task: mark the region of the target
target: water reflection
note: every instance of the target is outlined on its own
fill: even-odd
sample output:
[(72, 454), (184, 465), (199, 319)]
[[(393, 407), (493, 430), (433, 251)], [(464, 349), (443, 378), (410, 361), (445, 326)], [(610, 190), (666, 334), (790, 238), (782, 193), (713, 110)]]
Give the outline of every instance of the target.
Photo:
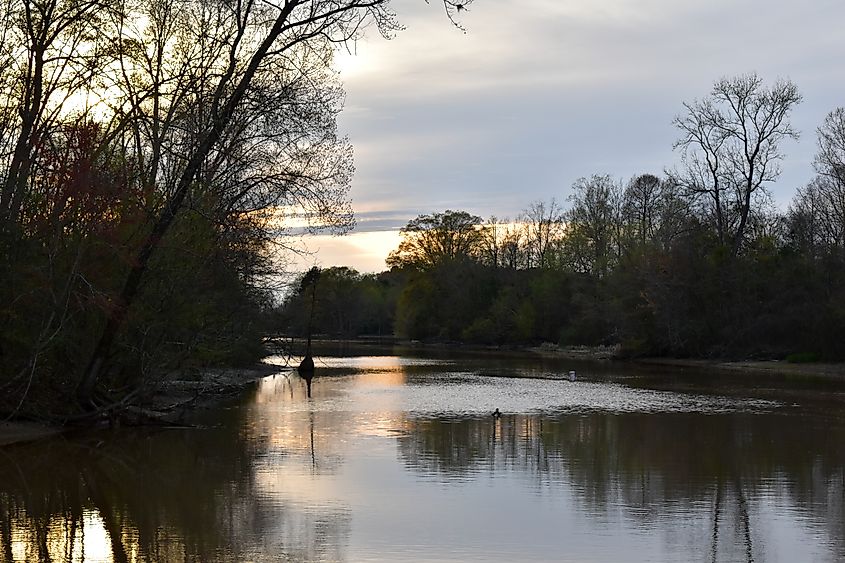
[[(631, 374), (590, 376), (573, 383), (557, 379), (555, 370), (528, 366), (525, 371), (543, 371), (545, 380), (492, 378), (478, 374), (516, 369), (513, 364), (374, 357), (322, 360), (309, 398), (305, 382), (292, 373), (266, 378), (239, 403), (200, 415), (198, 429), (90, 434), (0, 450), (0, 559), (7, 561), (360, 561), (464, 560), (789, 561), (835, 561), (845, 559), (845, 424), (828, 409), (823, 417), (768, 392), (765, 401), (753, 396), (729, 397), (637, 389), (622, 384)], [(490, 416), (497, 406), (504, 415)]]
[[(770, 552), (771, 544), (806, 554), (816, 549), (833, 561), (845, 556), (845, 521), (842, 516), (845, 452), (833, 443), (843, 443), (843, 430), (810, 432), (792, 416), (738, 414), (710, 416), (703, 425), (700, 414), (595, 414), (580, 416), (510, 416), (494, 421), (480, 419), (412, 421), (399, 446), (405, 466), (424, 475), (450, 479), (499, 475), (504, 471), (530, 477), (539, 495), (560, 487), (571, 490), (579, 512), (603, 524), (621, 518), (644, 532), (659, 530), (665, 533), (669, 544), (690, 554), (709, 552), (708, 561), (791, 560)], [(783, 546), (776, 536), (794, 525), (808, 529), (785, 531), (811, 539), (816, 545)], [(680, 529), (674, 529), (677, 522), (687, 523)]]
[(233, 410), (215, 412), (216, 429), (169, 430), (153, 433), (122, 431), (75, 437), (4, 449), (0, 471), (0, 506), (2, 561), (259, 561), (340, 559), (340, 547), (348, 531), (349, 515), (341, 511), (317, 510), (306, 512), (284, 504), (283, 499), (268, 498), (252, 469), (267, 447), (261, 440), (244, 439), (243, 419)]

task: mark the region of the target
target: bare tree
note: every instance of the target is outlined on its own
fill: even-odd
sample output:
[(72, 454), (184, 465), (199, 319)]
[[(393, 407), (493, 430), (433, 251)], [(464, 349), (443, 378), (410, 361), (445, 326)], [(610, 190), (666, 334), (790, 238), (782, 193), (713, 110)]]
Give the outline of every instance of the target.
[(530, 262), (529, 253), (527, 246), (524, 226), (520, 224), (508, 223), (504, 227), (501, 237), (501, 263), (504, 268), (514, 270), (523, 268), (527, 268)]
[(104, 67), (101, 22), (114, 8), (113, 0), (11, 0), (0, 5), (0, 16), (3, 22), (0, 56), (0, 84), (3, 88), (1, 103), (3, 107), (0, 129), (0, 161), (2, 165), (2, 190), (0, 194), (0, 232), (10, 232), (20, 221), (20, 211), (30, 191), (29, 179), (38, 156), (38, 149), (50, 136), (60, 117), (72, 112), (84, 112), (85, 93), (90, 90), (93, 76)]
[(845, 108), (839, 107), (828, 114), (823, 123), (817, 130), (818, 140), (818, 151), (814, 161), (814, 166), (817, 173), (832, 179), (840, 186), (845, 186)]
[(791, 229), (793, 238), (807, 251), (817, 254), (834, 249), (845, 253), (845, 109), (839, 107), (827, 115), (822, 125), (817, 129), (818, 139), (818, 150), (813, 164), (817, 175), (808, 185), (800, 189), (793, 200), (790, 210)]
[(755, 73), (731, 78), (724, 78), (717, 81), (708, 97), (689, 103), (684, 103), (685, 113), (675, 118), (674, 123), (682, 135), (674, 147), (681, 150), (685, 170), (677, 177), (692, 196), (705, 201), (705, 208), (714, 219), (717, 237), (722, 244), (729, 245), (733, 256), (739, 252), (744, 241), (749, 217), (757, 195), (766, 191), (766, 186), (780, 175), (779, 163), (783, 157), (779, 147), (784, 139), (797, 139), (798, 135), (789, 122), (790, 111), (802, 100), (794, 83), (787, 80), (778, 81), (769, 89)]
[(481, 251), (482, 258), (485, 263), (497, 270), (503, 263), (502, 251), (503, 236), (506, 229), (507, 218), (504, 222), (495, 216), (492, 216), (486, 220), (482, 228)]
[(562, 237), (564, 229), (564, 218), (563, 211), (553, 197), (548, 203), (541, 201), (534, 202), (523, 213), (521, 219), (525, 229), (528, 258), (528, 267), (545, 268), (549, 266), (549, 254), (554, 245), (559, 242)]

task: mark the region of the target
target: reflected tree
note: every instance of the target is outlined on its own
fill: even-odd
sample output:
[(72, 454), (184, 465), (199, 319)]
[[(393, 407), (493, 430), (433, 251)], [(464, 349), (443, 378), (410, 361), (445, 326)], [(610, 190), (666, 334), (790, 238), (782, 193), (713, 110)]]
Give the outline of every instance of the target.
[[(696, 544), (685, 547), (696, 553), (708, 553), (710, 559), (760, 560), (765, 550), (765, 538), (754, 531), (764, 525), (755, 514), (760, 499), (772, 494), (828, 525), (828, 536), (838, 552), (845, 550), (845, 525), (838, 517), (845, 506), (841, 450), (831, 446), (843, 431), (835, 430), (836, 437), (810, 433), (790, 416), (735, 414), (714, 415), (702, 426), (700, 414), (593, 413), (576, 416), (505, 415), (500, 419), (408, 420), (409, 435), (399, 439), (401, 453), (409, 468), (455, 477), (512, 470), (537, 476), (537, 480), (571, 488), (590, 514), (607, 514), (621, 507), (633, 520), (650, 529), (663, 525), (668, 513), (683, 514), (701, 525)], [(774, 480), (787, 483), (786, 491), (775, 492), (766, 487)], [(691, 539), (678, 536), (673, 539), (681, 543)]]
[[(333, 511), (301, 512), (297, 507), (269, 502), (256, 479), (256, 462), (270, 446), (258, 440), (243, 439), (242, 422), (233, 411), (221, 411), (231, 416), (215, 429), (172, 430), (156, 433), (115, 432), (96, 435), (80, 440), (64, 439), (3, 449), (0, 472), (0, 551), (4, 560), (13, 561), (11, 554), (26, 550), (26, 560), (78, 561), (81, 554), (102, 544), (116, 561), (161, 561), (184, 560), (211, 561), (275, 560), (282, 553), (298, 559), (313, 559), (324, 553), (341, 554), (343, 538), (348, 534), (348, 514)], [(255, 542), (262, 537), (268, 538), (257, 550)]]

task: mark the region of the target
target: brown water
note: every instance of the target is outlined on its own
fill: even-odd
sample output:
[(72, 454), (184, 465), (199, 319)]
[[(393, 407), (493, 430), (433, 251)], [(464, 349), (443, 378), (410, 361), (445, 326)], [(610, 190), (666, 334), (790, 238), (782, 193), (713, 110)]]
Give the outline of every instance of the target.
[[(309, 400), (302, 380), (291, 374), (268, 377), (233, 403), (197, 414), (198, 429), (102, 431), (0, 449), (0, 561), (623, 561), (844, 561), (845, 553), (845, 416), (842, 385), (752, 379), (737, 385), (735, 376), (716, 376), (535, 360), (373, 356), (322, 358)], [(576, 382), (566, 380), (571, 367), (578, 369)]]

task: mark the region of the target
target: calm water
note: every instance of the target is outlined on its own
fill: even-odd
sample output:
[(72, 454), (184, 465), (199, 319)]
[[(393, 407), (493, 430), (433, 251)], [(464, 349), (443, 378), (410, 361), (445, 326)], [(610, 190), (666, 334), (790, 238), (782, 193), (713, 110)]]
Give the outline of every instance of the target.
[[(308, 400), (304, 381), (289, 373), (268, 377), (233, 403), (197, 414), (199, 428), (156, 431), (107, 431), (0, 449), (0, 560), (29, 561), (604, 561), (845, 561), (845, 388), (838, 384), (813, 384), (753, 379), (739, 386), (727, 377), (547, 361), (370, 356), (322, 358)], [(577, 382), (564, 379), (571, 367), (578, 368)], [(496, 420), (489, 414), (497, 407), (504, 415)]]

